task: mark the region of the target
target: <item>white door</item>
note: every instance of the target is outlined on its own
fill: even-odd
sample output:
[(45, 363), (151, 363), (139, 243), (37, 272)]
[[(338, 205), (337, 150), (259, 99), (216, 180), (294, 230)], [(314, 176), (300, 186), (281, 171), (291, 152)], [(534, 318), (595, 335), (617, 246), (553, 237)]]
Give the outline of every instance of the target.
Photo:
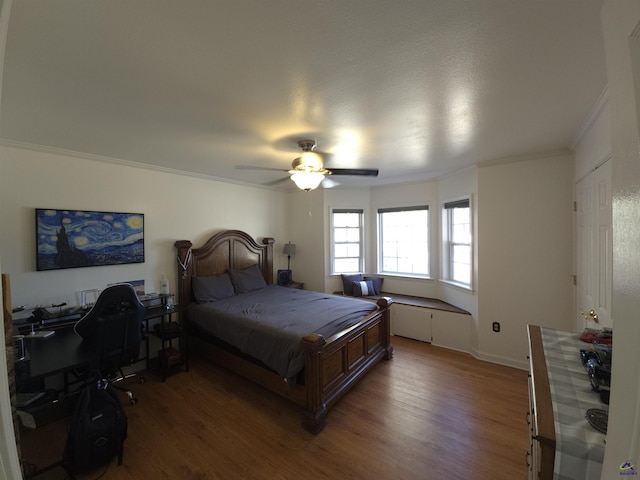
[(577, 309), (576, 316), (576, 331), (582, 331), (588, 324), (583, 312), (589, 311), (590, 305), (594, 305), (593, 294), (593, 263), (592, 258), (594, 233), (593, 228), (594, 219), (593, 210), (593, 178), (591, 173), (577, 184), (575, 193), (576, 199), (576, 305)]
[(576, 288), (576, 330), (580, 331), (585, 327), (601, 329), (605, 327), (612, 327), (611, 310), (612, 264), (612, 247), (611, 160), (608, 160), (576, 185), (576, 273), (577, 277)]

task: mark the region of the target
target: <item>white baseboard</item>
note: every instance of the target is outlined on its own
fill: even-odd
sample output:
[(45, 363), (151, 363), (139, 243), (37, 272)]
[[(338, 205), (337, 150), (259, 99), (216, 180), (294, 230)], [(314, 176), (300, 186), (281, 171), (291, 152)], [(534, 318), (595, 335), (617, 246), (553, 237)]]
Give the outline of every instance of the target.
[(495, 355), (477, 351), (474, 349), (469, 353), (479, 360), (487, 361), (493, 363), (515, 368), (523, 370), (529, 370), (529, 364), (525, 357), (521, 361), (512, 359), (512, 358)]

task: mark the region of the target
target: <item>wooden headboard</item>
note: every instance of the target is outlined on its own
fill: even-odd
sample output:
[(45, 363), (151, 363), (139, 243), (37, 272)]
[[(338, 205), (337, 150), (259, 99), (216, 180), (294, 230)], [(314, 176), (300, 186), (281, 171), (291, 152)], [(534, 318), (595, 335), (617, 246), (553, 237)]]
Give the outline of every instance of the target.
[[(186, 306), (194, 300), (191, 285), (191, 276), (207, 276), (220, 274), (232, 269), (243, 269), (258, 263), (267, 284), (273, 284), (273, 246), (274, 240), (271, 236), (263, 238), (261, 246), (246, 233), (238, 230), (227, 230), (216, 233), (206, 241), (201, 248), (192, 248), (192, 242), (188, 240), (180, 240), (175, 242), (179, 262), (178, 283), (178, 304)], [(188, 263), (184, 263), (188, 258)]]

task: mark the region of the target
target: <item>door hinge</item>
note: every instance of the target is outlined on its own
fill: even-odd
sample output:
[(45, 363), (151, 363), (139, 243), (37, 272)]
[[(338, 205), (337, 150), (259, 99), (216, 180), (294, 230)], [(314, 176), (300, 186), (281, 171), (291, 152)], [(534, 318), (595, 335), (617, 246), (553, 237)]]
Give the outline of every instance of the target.
[(573, 274), (575, 275), (572, 275), (572, 277), (573, 285), (576, 286), (577, 284), (577, 275)]
[(576, 212), (577, 212), (577, 203), (575, 200), (573, 203), (573, 211)]

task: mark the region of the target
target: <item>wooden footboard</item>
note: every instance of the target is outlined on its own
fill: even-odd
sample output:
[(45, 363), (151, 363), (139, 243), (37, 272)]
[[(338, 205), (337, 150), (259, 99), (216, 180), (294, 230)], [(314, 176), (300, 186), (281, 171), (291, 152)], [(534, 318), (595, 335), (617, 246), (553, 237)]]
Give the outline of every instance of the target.
[(317, 433), (325, 427), (327, 410), (345, 394), (356, 382), (361, 377), (382, 359), (392, 359), (393, 349), (390, 343), (390, 312), (391, 298), (385, 297), (377, 302), (380, 309), (374, 315), (353, 327), (325, 340), (321, 335), (313, 334), (305, 336), (302, 342), (306, 352), (305, 369), (305, 385), (306, 395), (302, 416), (302, 425), (313, 433)]
[[(314, 434), (324, 429), (328, 409), (334, 404), (365, 374), (382, 359), (392, 359), (393, 351), (390, 341), (390, 314), (391, 298), (383, 297), (377, 301), (378, 309), (353, 326), (328, 338), (315, 334), (306, 335), (301, 342), (305, 352), (304, 383), (290, 386), (276, 373), (213, 343), (208, 343), (202, 349), (203, 340), (201, 335), (190, 336), (190, 354), (198, 350), (216, 363), (270, 390), (291, 400), (302, 408), (302, 425)], [(192, 276), (216, 275), (232, 268), (244, 268), (253, 264), (258, 264), (268, 284), (272, 284), (272, 256), (273, 238), (266, 238), (261, 246), (244, 232), (232, 230), (221, 232), (211, 237), (201, 248), (193, 249), (190, 241), (184, 240), (175, 242), (181, 269), (178, 280), (179, 304), (187, 305), (194, 300), (191, 285)], [(187, 332), (190, 331), (187, 318)]]

